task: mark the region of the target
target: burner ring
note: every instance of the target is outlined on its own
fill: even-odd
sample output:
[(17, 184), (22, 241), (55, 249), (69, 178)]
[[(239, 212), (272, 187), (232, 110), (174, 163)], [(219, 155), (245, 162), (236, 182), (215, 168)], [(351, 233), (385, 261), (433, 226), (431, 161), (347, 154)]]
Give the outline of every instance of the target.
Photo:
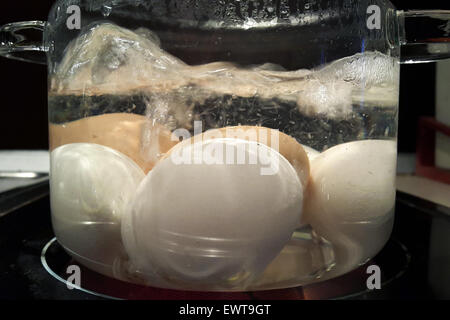
[[(292, 300), (315, 299), (358, 299), (375, 292), (365, 287), (367, 276), (366, 267), (374, 264), (379, 266), (383, 273), (382, 289), (384, 289), (403, 276), (411, 263), (411, 255), (406, 246), (392, 237), (383, 250), (373, 259), (363, 266), (349, 273), (338, 278), (325, 281), (303, 287), (275, 290), (252, 292), (189, 292), (147, 287), (139, 285), (128, 283), (101, 275), (78, 264), (67, 254), (54, 237), (46, 244), (41, 253), (41, 262), (46, 271), (53, 277), (70, 288), (99, 298), (119, 300), (127, 299), (174, 300), (190, 300), (194, 299), (215, 300), (229, 299), (242, 300), (265, 299), (287, 299)], [(79, 265), (83, 276), (82, 286), (77, 286), (65, 280), (67, 267), (74, 264)]]

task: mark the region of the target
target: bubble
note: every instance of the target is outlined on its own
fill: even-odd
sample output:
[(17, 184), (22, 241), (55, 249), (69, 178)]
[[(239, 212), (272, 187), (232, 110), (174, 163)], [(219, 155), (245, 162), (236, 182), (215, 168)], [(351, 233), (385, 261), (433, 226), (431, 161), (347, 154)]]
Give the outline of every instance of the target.
[(109, 17), (112, 12), (112, 6), (110, 6), (104, 5), (103, 7), (102, 5), (101, 11), (104, 17)]
[[(341, 59), (312, 70), (285, 71), (281, 66), (270, 64), (251, 67), (241, 67), (229, 62), (216, 62), (203, 65), (189, 66), (161, 48), (159, 39), (155, 33), (143, 28), (133, 31), (125, 29), (109, 23), (104, 23), (93, 28), (71, 43), (64, 58), (52, 80), (52, 91), (61, 94), (65, 92), (94, 95), (102, 94), (119, 95), (131, 95), (134, 91), (142, 92), (144, 105), (149, 113), (158, 112), (158, 120), (169, 127), (180, 125), (188, 127), (192, 119), (187, 116), (196, 105), (202, 105), (205, 101), (214, 97), (231, 97), (272, 101), (275, 116), (278, 102), (283, 101), (296, 105), (299, 112), (305, 116), (321, 115), (330, 118), (346, 117), (351, 114), (353, 105), (375, 101), (380, 105), (396, 105), (398, 97), (398, 86), (399, 64), (392, 58), (378, 52), (365, 52)], [(247, 28), (258, 23), (255, 19), (247, 18)], [(249, 109), (252, 104), (237, 108)], [(225, 113), (223, 119), (229, 118), (229, 114)], [(251, 117), (259, 118), (258, 112)], [(242, 119), (243, 123), (252, 119)], [(233, 103), (234, 98), (226, 103)]]

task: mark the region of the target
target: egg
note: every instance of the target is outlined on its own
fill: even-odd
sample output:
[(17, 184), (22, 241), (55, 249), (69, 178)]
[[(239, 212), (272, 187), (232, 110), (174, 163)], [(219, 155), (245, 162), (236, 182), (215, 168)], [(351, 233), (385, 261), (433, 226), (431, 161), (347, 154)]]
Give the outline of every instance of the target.
[[(304, 187), (309, 180), (310, 168), (308, 156), (301, 144), (300, 144), (293, 138), (277, 130), (263, 127), (251, 126), (235, 126), (209, 130), (202, 134), (182, 142), (181, 145), (184, 146), (200, 139), (205, 140), (219, 138), (241, 139), (261, 143), (270, 147), (278, 152), (288, 160), (295, 169)], [(168, 151), (167, 156), (169, 156), (174, 149)]]
[(311, 161), (315, 159), (319, 154), (320, 156), (320, 152), (308, 146), (304, 145), (302, 145), (302, 146), (307, 154), (309, 161)]
[(336, 268), (326, 277), (331, 278), (350, 271), (374, 256), (384, 246), (390, 235), (393, 223), (393, 214), (395, 202), (396, 154), (396, 142), (392, 141), (372, 140), (366, 140), (342, 144), (329, 149), (313, 160), (311, 164), (311, 179), (305, 197), (305, 212), (302, 219), (305, 224), (310, 224), (317, 233), (332, 243), (334, 248), (336, 260)]
[(84, 143), (78, 143), (61, 146), (52, 151), (50, 181), (52, 220), (55, 233), (59, 242), (76, 260), (94, 270), (108, 275), (112, 275), (112, 267), (117, 259), (124, 255), (124, 251), (121, 239), (121, 220), (126, 208), (137, 189), (140, 182), (144, 179), (145, 175), (141, 168), (134, 163), (130, 158), (110, 148), (100, 145)]
[[(303, 186), (293, 166), (279, 153), (265, 145), (246, 140), (225, 138), (208, 140), (182, 146), (180, 152), (190, 155), (184, 162), (171, 156), (159, 162), (141, 183), (122, 225), (123, 241), (131, 262), (137, 271), (151, 278), (156, 275), (166, 280), (176, 288), (203, 290), (225, 290), (244, 287), (262, 271), (275, 258), (290, 239), (297, 223), (301, 217), (303, 204)], [(264, 161), (240, 163), (227, 162), (227, 154), (243, 152), (248, 160), (254, 155), (264, 155)], [(224, 161), (213, 163), (206, 155), (217, 152), (215, 159)], [(269, 166), (272, 170), (266, 171)]]
[(127, 156), (137, 163), (146, 173), (152, 169), (155, 164), (159, 159), (160, 155), (165, 153), (180, 141), (172, 141), (171, 131), (159, 124), (153, 124), (153, 121), (144, 116), (126, 113), (113, 113), (89, 117), (79, 120), (63, 124), (50, 124), (49, 128), (50, 144), (50, 151), (60, 146), (73, 143), (92, 143), (106, 146), (116, 150)]
[(251, 285), (250, 290), (267, 290), (291, 287), (308, 284), (317, 281), (317, 277), (323, 274), (328, 267), (330, 267), (334, 260), (331, 248), (323, 244), (312, 236), (311, 239), (306, 238), (300, 239), (293, 239), (285, 246), (281, 252), (269, 265), (260, 277)]

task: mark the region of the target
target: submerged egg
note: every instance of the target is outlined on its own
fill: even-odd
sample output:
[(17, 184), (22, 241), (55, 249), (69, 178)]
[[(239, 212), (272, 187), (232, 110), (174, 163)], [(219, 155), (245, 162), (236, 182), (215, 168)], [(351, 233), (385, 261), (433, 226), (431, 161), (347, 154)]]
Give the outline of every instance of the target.
[(316, 158), (320, 155), (320, 152), (310, 147), (303, 145), (302, 146), (307, 154), (310, 161), (314, 160)]
[(332, 243), (335, 249), (336, 261), (336, 268), (330, 275), (336, 276), (352, 270), (360, 264), (373, 257), (385, 244), (391, 233), (395, 200), (396, 157), (396, 143), (392, 141), (372, 140), (368, 140), (342, 144), (329, 149), (313, 160), (311, 164), (311, 178), (305, 197), (305, 212), (302, 222), (310, 224), (317, 233)]
[(75, 143), (90, 143), (102, 145), (109, 147), (122, 153), (130, 158), (140, 166), (146, 173), (153, 168), (159, 157), (175, 145), (179, 141), (172, 141), (171, 136), (171, 131), (159, 124), (154, 125), (147, 117), (135, 114), (123, 113), (113, 113), (89, 117), (63, 124), (50, 124), (49, 128), (50, 142), (50, 149), (52, 150), (63, 145)]
[[(235, 126), (209, 130), (202, 134), (194, 137), (181, 143), (180, 148), (200, 140), (206, 140), (222, 138), (239, 139), (256, 142), (266, 145), (278, 152), (288, 160), (297, 172), (298, 175), (303, 185), (306, 186), (310, 173), (310, 167), (307, 153), (301, 144), (298, 143), (294, 138), (279, 131), (265, 127), (253, 126)], [(173, 148), (168, 152), (170, 153), (178, 148)]]
[[(151, 277), (155, 275), (162, 277), (177, 287), (216, 289), (228, 289), (243, 285), (262, 272), (288, 242), (302, 213), (303, 199), (303, 187), (293, 166), (281, 155), (265, 145), (238, 139), (213, 139), (183, 146), (178, 150), (189, 156), (182, 159), (171, 156), (158, 163), (141, 184), (134, 198), (129, 214), (125, 215), (122, 230), (123, 241), (131, 262), (140, 273)], [(248, 158), (256, 153), (264, 156), (255, 164), (242, 164), (225, 162), (230, 151), (234, 154), (241, 152)], [(216, 160), (223, 160), (214, 163), (207, 155), (210, 151)]]
[(145, 176), (142, 170), (128, 157), (110, 148), (94, 144), (79, 143), (61, 146), (51, 153), (51, 175), (50, 184), (52, 217), (54, 229), (59, 242), (80, 262), (95, 270), (104, 273), (110, 273), (114, 261), (122, 252), (120, 222), (125, 209), (138, 186)]

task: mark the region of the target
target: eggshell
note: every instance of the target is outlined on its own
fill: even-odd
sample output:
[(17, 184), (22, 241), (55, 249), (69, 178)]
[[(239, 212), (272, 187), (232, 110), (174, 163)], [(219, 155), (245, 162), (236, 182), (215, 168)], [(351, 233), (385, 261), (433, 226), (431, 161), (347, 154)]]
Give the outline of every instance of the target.
[[(191, 163), (176, 163), (169, 157), (158, 163), (141, 184), (135, 196), (131, 210), (122, 226), (123, 241), (131, 261), (139, 271), (150, 276), (157, 274), (171, 282), (176, 288), (214, 290), (230, 289), (243, 286), (260, 273), (277, 255), (289, 240), (302, 213), (303, 199), (303, 187), (293, 166), (281, 155), (265, 145), (238, 139), (214, 139), (186, 145), (181, 148), (190, 155)], [(234, 149), (234, 152), (245, 149), (246, 155), (252, 152), (260, 152), (268, 155), (272, 167), (279, 167), (270, 175), (261, 175), (264, 166), (260, 161), (256, 164), (217, 164), (195, 163), (197, 147), (206, 148), (217, 147)]]
[(300, 241), (292, 240), (270, 264), (259, 278), (251, 286), (250, 290), (267, 290), (298, 286), (314, 282), (316, 280), (315, 276), (319, 274), (326, 267), (321, 258), (322, 254), (313, 240), (307, 241)]
[(59, 241), (71, 255), (75, 257), (78, 261), (99, 272), (109, 274), (114, 261), (124, 254), (121, 239), (120, 222), (126, 208), (140, 183), (145, 176), (142, 170), (128, 157), (110, 148), (94, 144), (79, 143), (66, 145), (56, 148), (51, 154), (51, 164), (50, 183), (52, 218), (54, 230)]
[(320, 155), (320, 152), (308, 146), (302, 145), (302, 146), (307, 154), (308, 157), (310, 162), (312, 161)]
[[(196, 142), (200, 139), (206, 140), (210, 139), (221, 138), (242, 139), (243, 140), (259, 142), (270, 147), (285, 157), (295, 169), (303, 185), (306, 186), (310, 173), (310, 168), (308, 156), (301, 144), (300, 144), (293, 138), (277, 130), (263, 127), (251, 126), (235, 126), (209, 130), (201, 135), (195, 136), (181, 143), (182, 146)], [(166, 156), (171, 155), (170, 149)]]
[(54, 124), (50, 124), (49, 128), (50, 142), (50, 149), (53, 150), (58, 147), (66, 144), (77, 143), (92, 143), (107, 146), (124, 154), (136, 162), (146, 173), (151, 170), (161, 155), (162, 155), (179, 142), (171, 140), (171, 131), (159, 124), (154, 125), (152, 121), (144, 116), (126, 113), (114, 113), (90, 117), (60, 125)]
[(311, 164), (311, 179), (305, 197), (305, 213), (302, 222), (311, 224), (314, 230), (334, 245), (336, 260), (335, 270), (327, 276), (336, 276), (352, 270), (374, 256), (384, 245), (388, 239), (392, 229), (394, 204), (395, 204), (396, 154), (396, 142), (392, 141), (372, 140), (365, 140), (338, 145), (320, 154)]

